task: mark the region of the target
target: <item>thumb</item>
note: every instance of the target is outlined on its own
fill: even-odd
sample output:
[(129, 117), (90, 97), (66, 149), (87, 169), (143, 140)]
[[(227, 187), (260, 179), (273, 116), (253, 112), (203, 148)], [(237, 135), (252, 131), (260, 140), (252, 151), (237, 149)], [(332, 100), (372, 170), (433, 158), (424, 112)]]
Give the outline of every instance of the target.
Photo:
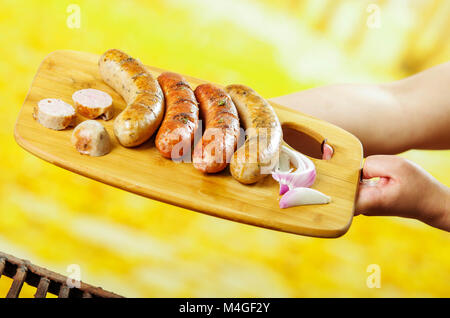
[(392, 177), (393, 167), (395, 172), (395, 167), (394, 165), (398, 162), (399, 158), (395, 156), (383, 155), (374, 155), (366, 158), (363, 169), (362, 174), (362, 179), (369, 179), (377, 177)]
[[(360, 183), (355, 206), (355, 215), (363, 214), (368, 215), (375, 215), (380, 213), (384, 201), (383, 194), (384, 193), (383, 188), (389, 181), (390, 177), (392, 176), (391, 169), (392, 166), (395, 161), (395, 157), (382, 155), (368, 156), (365, 161), (362, 173), (362, 182)], [(368, 179), (379, 178), (377, 181)]]

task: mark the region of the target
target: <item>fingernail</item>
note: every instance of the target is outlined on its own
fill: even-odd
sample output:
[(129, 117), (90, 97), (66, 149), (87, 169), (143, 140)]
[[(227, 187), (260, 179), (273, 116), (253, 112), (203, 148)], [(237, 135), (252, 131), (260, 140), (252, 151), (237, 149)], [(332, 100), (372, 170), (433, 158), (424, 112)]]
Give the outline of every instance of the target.
[(332, 157), (334, 153), (334, 149), (328, 144), (327, 143), (327, 139), (324, 139), (324, 140), (321, 145), (322, 159), (325, 160), (330, 160)]

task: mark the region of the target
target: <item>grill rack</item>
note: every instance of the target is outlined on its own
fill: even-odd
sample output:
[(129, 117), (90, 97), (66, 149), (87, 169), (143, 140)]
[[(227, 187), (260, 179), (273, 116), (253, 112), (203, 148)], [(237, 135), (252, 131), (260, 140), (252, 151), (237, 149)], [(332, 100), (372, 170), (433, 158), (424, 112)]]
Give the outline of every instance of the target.
[(48, 292), (59, 297), (57, 298), (122, 298), (123, 296), (104, 290), (100, 287), (96, 287), (80, 282), (80, 288), (70, 287), (66, 284), (68, 277), (59, 274), (33, 264), (27, 260), (23, 260), (2, 252), (0, 252), (0, 279), (2, 275), (13, 279), (13, 282), (7, 294), (6, 298), (18, 298), (21, 290), (24, 283), (37, 288), (34, 298), (45, 298)]

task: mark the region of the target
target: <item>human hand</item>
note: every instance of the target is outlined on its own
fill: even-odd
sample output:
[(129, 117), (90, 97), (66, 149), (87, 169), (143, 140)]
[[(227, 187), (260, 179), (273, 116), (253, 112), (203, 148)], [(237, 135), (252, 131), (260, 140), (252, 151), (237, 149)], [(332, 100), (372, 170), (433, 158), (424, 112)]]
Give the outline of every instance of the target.
[[(370, 216), (397, 216), (417, 219), (434, 227), (450, 231), (450, 189), (439, 182), (423, 169), (411, 161), (396, 156), (378, 155), (367, 157), (365, 162), (362, 174), (363, 180), (360, 185), (356, 202), (355, 215), (363, 214)], [(379, 177), (377, 181), (368, 179)]]

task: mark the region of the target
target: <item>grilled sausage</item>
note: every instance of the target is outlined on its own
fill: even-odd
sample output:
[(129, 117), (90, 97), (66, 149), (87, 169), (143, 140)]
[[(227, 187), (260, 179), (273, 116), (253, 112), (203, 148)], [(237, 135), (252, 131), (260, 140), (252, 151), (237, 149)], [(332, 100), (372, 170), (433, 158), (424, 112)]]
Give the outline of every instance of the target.
[(114, 122), (114, 133), (121, 144), (126, 147), (133, 147), (141, 144), (150, 138), (160, 125), (164, 112), (164, 97), (161, 89), (158, 83), (148, 71), (142, 63), (119, 50), (112, 49), (105, 52), (101, 57), (99, 61), (99, 67), (100, 73), (105, 82), (120, 94), (128, 105), (117, 117)]
[(254, 183), (262, 179), (270, 172), (277, 161), (282, 140), (282, 130), (278, 118), (270, 104), (252, 89), (243, 85), (229, 85), (225, 89), (231, 97), (237, 108), (240, 117), (246, 130), (247, 138), (245, 142), (234, 154), (231, 160), (230, 169), (232, 176), (241, 183), (248, 184)]
[(202, 84), (195, 89), (195, 94), (200, 106), (200, 112), (205, 122), (205, 131), (201, 139), (197, 144), (194, 150), (193, 163), (195, 168), (203, 172), (212, 173), (218, 172), (224, 169), (227, 165), (236, 147), (239, 136), (239, 117), (235, 106), (232, 100), (224, 90), (210, 84)]
[(166, 110), (164, 118), (155, 140), (156, 147), (163, 156), (167, 158), (178, 159), (182, 157), (186, 154), (186, 150), (190, 152), (194, 137), (194, 133), (198, 125), (198, 117), (199, 111), (197, 102), (194, 93), (189, 85), (181, 75), (169, 72), (165, 72), (158, 77), (158, 81), (164, 93), (166, 105)]

